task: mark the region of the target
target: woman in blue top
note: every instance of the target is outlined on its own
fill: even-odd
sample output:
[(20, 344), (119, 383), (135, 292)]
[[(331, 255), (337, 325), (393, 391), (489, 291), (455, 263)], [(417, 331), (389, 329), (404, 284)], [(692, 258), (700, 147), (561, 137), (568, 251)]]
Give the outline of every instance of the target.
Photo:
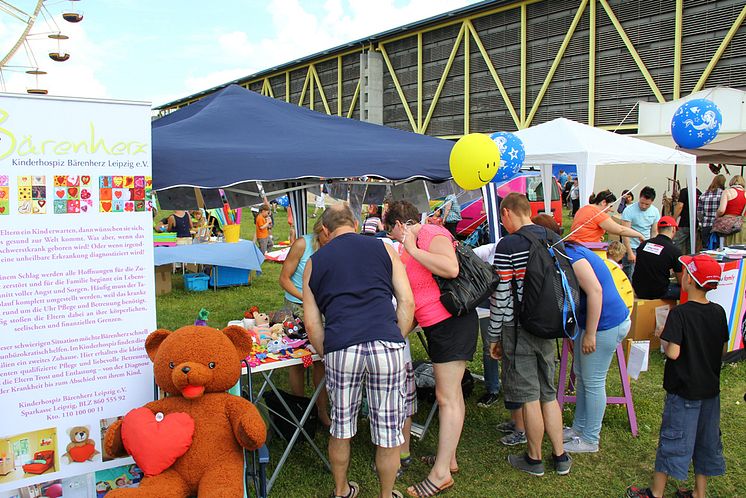
[[(570, 259), (581, 290), (580, 303), (577, 313), (580, 334), (575, 342), (574, 368), (577, 394), (575, 415), (572, 427), (564, 430), (565, 450), (569, 452), (597, 452), (599, 448), (600, 433), (606, 406), (606, 378), (611, 361), (618, 345), (626, 337), (631, 325), (629, 311), (618, 291), (611, 272), (602, 258), (581, 244), (565, 241), (565, 250)], [(559, 233), (559, 229), (553, 217), (548, 215), (538, 215), (532, 221)]]
[[(313, 232), (295, 240), (291, 247), (283, 264), (279, 279), (280, 286), (285, 290), (284, 307), (297, 316), (303, 317), (302, 292), (302, 283), (304, 270), (307, 262), (312, 254), (328, 241), (322, 229), (321, 217), (314, 224)], [(288, 367), (289, 384), (292, 394), (299, 396), (304, 396), (304, 369), (302, 365)], [(328, 396), (326, 390), (322, 390), (318, 398), (317, 405), (319, 409), (319, 420), (327, 427), (332, 424), (328, 414)], [(313, 366), (313, 379), (315, 385), (323, 381), (325, 371), (321, 362), (315, 362)]]

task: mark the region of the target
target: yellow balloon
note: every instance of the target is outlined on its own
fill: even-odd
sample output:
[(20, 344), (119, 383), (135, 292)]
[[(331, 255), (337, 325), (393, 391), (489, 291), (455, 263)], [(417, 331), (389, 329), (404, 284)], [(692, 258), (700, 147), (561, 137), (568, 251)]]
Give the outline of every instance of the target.
[(455, 143), (450, 155), (450, 171), (456, 183), (465, 190), (475, 190), (489, 182), (496, 175), (500, 162), (500, 153), (497, 144), (485, 134), (473, 133), (464, 136)]

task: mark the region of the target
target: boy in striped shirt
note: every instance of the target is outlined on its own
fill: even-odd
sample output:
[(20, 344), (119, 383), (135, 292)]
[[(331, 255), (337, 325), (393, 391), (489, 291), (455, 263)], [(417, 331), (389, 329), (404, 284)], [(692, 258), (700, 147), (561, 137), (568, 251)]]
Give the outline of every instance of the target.
[(513, 192), (504, 198), (500, 206), (501, 221), (510, 234), (499, 242), (495, 251), (494, 267), (500, 278), (500, 282), (490, 301), (490, 321), (489, 332), (492, 358), (503, 360), (503, 386), (506, 402), (520, 404), (526, 431), (528, 446), (525, 455), (509, 455), (508, 460), (512, 467), (535, 476), (542, 476), (544, 472), (541, 449), (545, 430), (552, 444), (554, 467), (559, 476), (570, 473), (572, 461), (563, 446), (562, 414), (556, 399), (557, 390), (554, 384), (555, 358), (555, 341), (534, 336), (522, 328), (514, 311), (514, 298), (520, 303), (523, 293), (523, 283), (529, 255), (530, 241), (519, 233), (527, 230), (538, 238), (556, 243), (555, 250), (564, 255), (564, 247), (556, 234), (531, 222), (531, 207), (525, 195)]

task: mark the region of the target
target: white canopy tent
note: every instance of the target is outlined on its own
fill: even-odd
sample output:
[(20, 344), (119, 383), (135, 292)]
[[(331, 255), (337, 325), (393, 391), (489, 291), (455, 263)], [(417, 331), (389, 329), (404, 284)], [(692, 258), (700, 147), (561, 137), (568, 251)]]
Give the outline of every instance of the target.
[[(558, 118), (514, 133), (523, 141), (526, 154), (523, 166), (535, 166), (541, 169), (544, 188), (545, 212), (550, 213), (552, 164), (573, 164), (577, 165), (581, 205), (585, 205), (593, 192), (596, 166), (621, 166), (633, 164), (643, 164), (667, 166), (679, 165), (688, 166), (688, 185), (696, 185), (696, 156), (626, 135), (622, 135), (596, 128), (563, 118)], [(696, 189), (688, 189), (690, 206), (696, 206)], [(696, 210), (690, 208), (690, 226), (695, 226)], [(691, 251), (694, 252), (695, 237), (691, 237)], [(639, 179), (631, 179), (628, 188), (636, 184)]]

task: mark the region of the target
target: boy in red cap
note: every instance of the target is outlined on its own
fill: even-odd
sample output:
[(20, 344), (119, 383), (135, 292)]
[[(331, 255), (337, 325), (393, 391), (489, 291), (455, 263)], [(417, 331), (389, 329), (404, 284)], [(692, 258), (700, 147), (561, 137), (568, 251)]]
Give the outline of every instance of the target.
[(726, 353), (729, 336), (727, 320), (723, 307), (707, 300), (706, 292), (717, 287), (721, 274), (720, 265), (708, 255), (682, 256), (680, 260), (686, 270), (682, 280), (683, 289), (688, 293), (688, 301), (672, 309), (660, 337), (667, 359), (665, 366), (663, 385), (666, 395), (655, 465), (655, 474), (651, 488), (642, 489), (632, 486), (627, 489), (627, 497), (662, 498), (669, 475), (680, 481), (687, 480), (689, 466), (693, 459), (695, 474), (695, 490), (678, 490), (675, 496), (705, 498), (707, 477), (725, 475), (725, 469), (720, 432), (720, 370), (722, 358)]

